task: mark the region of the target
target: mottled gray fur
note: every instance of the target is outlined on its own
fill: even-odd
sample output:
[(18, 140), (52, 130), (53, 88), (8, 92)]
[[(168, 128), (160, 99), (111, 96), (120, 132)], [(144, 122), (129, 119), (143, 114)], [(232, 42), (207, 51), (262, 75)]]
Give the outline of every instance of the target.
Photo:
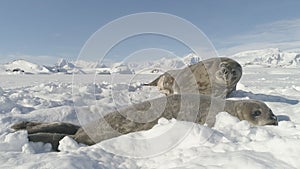
[[(172, 95), (151, 100), (132, 105), (120, 110), (112, 112), (97, 120), (91, 122), (81, 127), (66, 123), (50, 123), (20, 122), (11, 127), (16, 130), (24, 129), (29, 132), (29, 141), (35, 141), (48, 142), (52, 144), (53, 148), (57, 151), (58, 141), (68, 134), (70, 136), (75, 140), (80, 143), (91, 145), (101, 141), (132, 132), (151, 129), (157, 122), (159, 118), (163, 117), (167, 119), (175, 118), (179, 120), (195, 122), (201, 124), (206, 124), (210, 127), (214, 125), (216, 113), (223, 111), (225, 111), (241, 120), (246, 120), (255, 125), (277, 125), (277, 119), (268, 106), (262, 102), (253, 100), (225, 100), (218, 98), (213, 98), (203, 95)], [(61, 126), (65, 126), (63, 130), (56, 130), (61, 128)]]
[(223, 57), (218, 58), (213, 58), (205, 60), (193, 65), (191, 65), (183, 69), (175, 70), (170, 70), (161, 75), (157, 78), (144, 86), (157, 86), (159, 90), (163, 93), (167, 95), (174, 94), (184, 94), (188, 93), (193, 94), (202, 94), (216, 96), (221, 97), (225, 97), (229, 95), (233, 91), (236, 89), (236, 86), (242, 75), (242, 68), (240, 64), (232, 59)]

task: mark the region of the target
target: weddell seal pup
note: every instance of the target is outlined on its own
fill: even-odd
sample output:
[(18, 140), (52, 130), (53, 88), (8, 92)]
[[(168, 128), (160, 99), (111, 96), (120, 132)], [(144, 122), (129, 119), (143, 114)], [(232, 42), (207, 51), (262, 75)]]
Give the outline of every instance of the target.
[(196, 93), (215, 96), (221, 97), (225, 97), (229, 95), (233, 91), (236, 89), (236, 86), (242, 75), (242, 68), (240, 64), (234, 60), (229, 58), (223, 57), (218, 58), (213, 58), (205, 60), (193, 65), (177, 70), (170, 70), (161, 75), (153, 81), (147, 84), (144, 84), (144, 86), (157, 86), (160, 91), (166, 95), (174, 94), (178, 94), (191, 93), (196, 94)]
[[(241, 120), (246, 120), (253, 125), (277, 125), (278, 123), (276, 117), (268, 106), (262, 102), (254, 100), (220, 100), (220, 98), (213, 98), (203, 95), (176, 95), (172, 95), (138, 103), (110, 113), (97, 120), (92, 121), (81, 127), (67, 123), (51, 123), (29, 122), (20, 122), (10, 127), (15, 130), (27, 130), (29, 140), (35, 142), (40, 142), (51, 143), (54, 150), (57, 150), (60, 140), (65, 136), (69, 136), (79, 143), (83, 143), (87, 145), (91, 145), (101, 141), (129, 133), (139, 131), (151, 129), (158, 121), (161, 117), (168, 119), (176, 118), (178, 120), (195, 122), (201, 124), (206, 124), (211, 128), (215, 122), (215, 117), (218, 112), (225, 111)], [(215, 105), (211, 105), (211, 103), (218, 103)]]

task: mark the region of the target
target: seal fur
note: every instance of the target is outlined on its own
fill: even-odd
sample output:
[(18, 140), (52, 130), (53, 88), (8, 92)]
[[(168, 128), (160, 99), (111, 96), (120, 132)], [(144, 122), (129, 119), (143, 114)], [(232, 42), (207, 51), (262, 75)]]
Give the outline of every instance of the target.
[[(215, 117), (218, 112), (225, 111), (241, 120), (246, 120), (255, 125), (277, 125), (277, 118), (266, 104), (262, 102), (254, 100), (220, 100), (220, 98), (213, 98), (203, 95), (189, 95), (172, 95), (151, 100), (132, 105), (117, 111), (112, 112), (97, 120), (93, 121), (82, 127), (67, 123), (51, 123), (29, 122), (21, 122), (12, 126), (13, 129), (18, 130), (24, 129), (29, 131), (29, 140), (36, 142), (48, 142), (52, 144), (54, 150), (57, 150), (59, 140), (68, 135), (78, 142), (83, 143), (87, 145), (91, 145), (101, 141), (129, 133), (139, 131), (151, 129), (158, 121), (158, 119), (163, 117), (167, 119), (175, 118), (179, 120), (190, 121), (201, 124), (206, 124), (211, 127), (214, 125)], [(163, 107), (162, 112), (151, 111), (151, 107)], [(146, 119), (149, 121), (141, 122), (139, 118)], [(63, 126), (68, 126), (64, 130), (58, 130)], [(212, 106), (210, 105), (214, 102), (219, 104)], [(87, 133), (84, 131), (91, 131), (91, 133)], [(195, 106), (199, 107), (194, 111)], [(210, 108), (214, 106), (214, 110)], [(216, 99), (215, 101), (211, 99)]]
[(160, 92), (164, 93), (165, 95), (176, 94), (183, 94), (188, 93), (197, 94), (202, 94), (223, 97), (227, 96), (236, 89), (236, 86), (242, 75), (242, 68), (240, 64), (234, 60), (229, 58), (223, 57), (218, 58), (213, 58), (205, 60), (193, 65), (191, 65), (183, 69), (175, 70), (171, 70), (166, 72), (148, 84), (143, 84), (146, 86), (157, 86)]

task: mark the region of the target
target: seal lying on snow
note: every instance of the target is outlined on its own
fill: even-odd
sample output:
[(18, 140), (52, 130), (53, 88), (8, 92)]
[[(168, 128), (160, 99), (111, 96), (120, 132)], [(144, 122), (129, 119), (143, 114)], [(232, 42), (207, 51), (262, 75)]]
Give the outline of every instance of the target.
[(242, 69), (241, 65), (237, 62), (229, 58), (221, 57), (219, 58), (213, 58), (202, 61), (198, 63), (179, 70), (172, 70), (168, 71), (161, 75), (153, 81), (147, 84), (143, 84), (146, 86), (157, 86), (159, 90), (163, 93), (167, 95), (174, 94), (180, 94), (189, 93), (196, 94), (196, 93), (208, 95), (225, 97), (233, 91), (235, 90), (236, 86), (242, 75)]
[(51, 123), (21, 122), (12, 126), (13, 129), (18, 130), (26, 129), (29, 134), (28, 136), (30, 141), (39, 142), (47, 142), (52, 144), (53, 149), (57, 150), (59, 141), (65, 136), (68, 135), (78, 142), (91, 145), (101, 141), (132, 132), (151, 129), (157, 123), (159, 118), (163, 117), (167, 119), (175, 118), (179, 120), (196, 122), (197, 123), (202, 124), (206, 123), (209, 127), (214, 126), (215, 116), (218, 112), (225, 111), (241, 120), (246, 120), (255, 125), (277, 125), (277, 119), (268, 106), (262, 102), (253, 100), (222, 100), (203, 95), (172, 95), (151, 100), (132, 105), (117, 111), (112, 112), (97, 120), (90, 122), (82, 127), (67, 123)]

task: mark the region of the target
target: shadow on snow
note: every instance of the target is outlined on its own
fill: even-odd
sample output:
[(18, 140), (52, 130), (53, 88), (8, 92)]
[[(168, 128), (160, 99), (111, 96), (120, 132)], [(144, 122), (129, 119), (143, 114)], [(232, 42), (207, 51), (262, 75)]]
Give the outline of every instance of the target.
[(243, 90), (239, 90), (232, 92), (230, 95), (230, 97), (236, 97), (238, 98), (247, 97), (251, 99), (264, 101), (269, 102), (278, 102), (285, 103), (289, 104), (294, 105), (299, 103), (299, 100), (290, 99), (284, 98), (286, 97), (272, 95), (260, 94), (255, 94), (251, 92), (241, 91)]

